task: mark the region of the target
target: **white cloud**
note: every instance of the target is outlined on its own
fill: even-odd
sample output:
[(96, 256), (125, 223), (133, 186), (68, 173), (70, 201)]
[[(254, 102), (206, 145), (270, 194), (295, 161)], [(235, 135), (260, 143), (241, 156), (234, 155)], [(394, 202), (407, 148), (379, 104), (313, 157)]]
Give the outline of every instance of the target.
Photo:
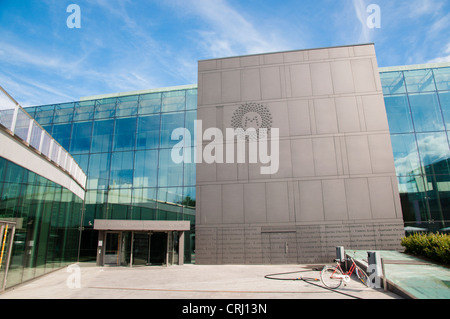
[(413, 1), (407, 1), (407, 7), (405, 7), (405, 12), (407, 12), (409, 17), (412, 18), (418, 18), (424, 15), (434, 14), (439, 13), (444, 3), (442, 0), (417, 0)]
[(443, 52), (442, 55), (432, 59), (426, 62), (427, 63), (437, 63), (450, 62), (450, 42), (449, 42)]
[(360, 30), (359, 41), (362, 43), (372, 42), (372, 34), (369, 29), (367, 25), (367, 21), (368, 15), (366, 9), (367, 11), (367, 6), (364, 0), (353, 0), (353, 6), (356, 13), (356, 15), (360, 23)]
[[(37, 48), (24, 44), (10, 44), (0, 40), (0, 60), (5, 67), (3, 72), (4, 76), (0, 77), (1, 81), (6, 81), (15, 95), (25, 100), (24, 104), (31, 105), (53, 103), (57, 101), (77, 100), (81, 96), (97, 93), (123, 92), (155, 87), (154, 80), (146, 74), (148, 67), (142, 59), (138, 60), (132, 57), (128, 59), (121, 59), (119, 63), (113, 63), (112, 67), (97, 68), (99, 61), (90, 59), (89, 53), (78, 55), (68, 56), (66, 51), (60, 50), (50, 53), (43, 48)], [(92, 83), (109, 92), (90, 92)], [(33, 92), (34, 101), (30, 99), (33, 98), (27, 92)], [(39, 81), (45, 77), (45, 82)], [(14, 68), (14, 72), (8, 71)], [(143, 53), (139, 51), (138, 55)], [(22, 70), (30, 70), (31, 72)]]
[(0, 83), (4, 88), (20, 105), (24, 107), (43, 104), (48, 104), (57, 100), (60, 99), (61, 102), (66, 101), (73, 101), (77, 99), (58, 90), (53, 87), (33, 80), (25, 77), (20, 77), (20, 79), (15, 76), (9, 76), (4, 74), (0, 74)]
[(258, 53), (280, 51), (288, 48), (288, 42), (276, 28), (266, 29), (263, 23), (256, 23), (232, 7), (224, 0), (213, 1), (207, 0), (197, 0), (183, 1), (175, 0), (170, 3), (181, 12), (199, 17), (202, 22), (202, 28), (196, 31), (199, 37), (198, 42), (204, 49), (211, 58), (238, 55), (253, 54)]

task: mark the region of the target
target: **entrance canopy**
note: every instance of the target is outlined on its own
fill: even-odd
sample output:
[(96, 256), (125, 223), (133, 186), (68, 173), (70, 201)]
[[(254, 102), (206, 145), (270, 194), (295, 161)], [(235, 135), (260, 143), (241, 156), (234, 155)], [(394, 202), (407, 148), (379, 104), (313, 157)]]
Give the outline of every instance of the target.
[(118, 220), (96, 219), (94, 222), (94, 230), (106, 230), (129, 231), (162, 231), (160, 232), (169, 231), (190, 231), (190, 221), (163, 221), (141, 220)]

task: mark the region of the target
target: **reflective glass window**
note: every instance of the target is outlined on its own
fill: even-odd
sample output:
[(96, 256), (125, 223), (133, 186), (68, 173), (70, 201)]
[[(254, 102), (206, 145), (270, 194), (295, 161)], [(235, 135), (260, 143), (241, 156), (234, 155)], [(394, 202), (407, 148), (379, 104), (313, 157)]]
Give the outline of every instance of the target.
[(148, 94), (144, 94), (139, 96), (139, 105), (138, 110), (139, 114), (144, 114), (157, 113), (161, 111), (161, 100), (162, 94), (160, 93), (152, 93)]
[(109, 120), (100, 120), (94, 121), (93, 131), (92, 138), (91, 153), (104, 152), (110, 152), (112, 148), (112, 143), (114, 128), (114, 120), (113, 119)]
[(85, 223), (90, 221), (92, 225), (95, 219), (102, 219), (106, 218), (105, 212), (105, 208), (107, 200), (107, 192), (105, 191), (91, 190), (86, 192), (85, 211)]
[(102, 204), (106, 202), (106, 193), (103, 191), (91, 190), (87, 190), (89, 191), (86, 191), (85, 203), (88, 205), (91, 204)]
[(436, 89), (431, 69), (424, 69), (422, 70), (412, 70), (404, 71), (405, 80), (407, 89), (409, 93), (416, 92), (424, 92), (435, 91)]
[(137, 151), (135, 157), (134, 177), (133, 182), (133, 187), (153, 187), (157, 186), (158, 157), (158, 150), (148, 150), (144, 151)]
[(439, 210), (440, 216), (438, 214), (438, 218), (442, 220), (446, 220), (446, 221), (450, 220), (450, 181), (446, 178), (442, 178), (438, 180), (436, 184), (437, 188), (437, 194), (439, 197), (441, 209)]
[(196, 137), (195, 123), (194, 121), (197, 120), (197, 111), (195, 110), (193, 111), (187, 111), (186, 114), (185, 126), (188, 130), (191, 138), (190, 145), (193, 146), (195, 145)]
[(402, 133), (413, 132), (413, 127), (412, 120), (409, 108), (407, 96), (405, 95), (397, 95), (393, 96), (387, 96), (384, 98), (388, 121), (389, 123), (389, 128), (391, 133)]
[(196, 205), (196, 188), (195, 186), (193, 187), (185, 187), (183, 192), (183, 205), (186, 206), (191, 207), (195, 207)]
[(82, 101), (75, 103), (73, 119), (75, 121), (83, 121), (92, 120), (94, 115), (95, 105), (95, 101), (91, 100), (87, 100), (89, 101)]
[(439, 90), (450, 90), (450, 67), (444, 67), (446, 68), (441, 68), (433, 69), (435, 79), (437, 88)]
[(35, 112), (38, 107), (24, 107), (25, 111), (33, 118), (35, 118)]
[(191, 163), (184, 163), (184, 179), (183, 183), (185, 186), (189, 186), (197, 184), (196, 183), (196, 165), (193, 159), (194, 158), (195, 150), (193, 146), (191, 149)]
[(149, 149), (158, 148), (159, 144), (160, 134), (160, 114), (154, 114), (156, 115), (142, 116), (138, 117), (138, 121), (137, 142), (136, 149)]
[(401, 72), (384, 72), (380, 74), (380, 76), (383, 90), (383, 94), (387, 95), (392, 94), (404, 93), (407, 91), (406, 90), (404, 82), (403, 73)]
[(172, 204), (181, 204), (183, 200), (183, 187), (178, 187), (164, 188), (164, 187), (158, 189), (158, 201), (159, 201)]
[(184, 128), (184, 112), (179, 112), (173, 113), (162, 114), (161, 123), (161, 138), (160, 147), (164, 148), (167, 147), (172, 147), (178, 143), (179, 143), (179, 140), (172, 140), (171, 137), (173, 131), (177, 128)]
[(417, 133), (417, 139), (420, 157), (425, 170), (426, 174), (450, 174), (448, 167), (450, 155), (450, 151), (446, 133), (444, 132), (436, 132), (432, 133)]
[(405, 176), (412, 175), (421, 174), (421, 169), (417, 145), (415, 137), (413, 134), (391, 134), (391, 140), (393, 151), (395, 167), (397, 176)]
[(164, 187), (167, 186), (179, 186), (183, 185), (183, 163), (177, 164), (173, 161), (171, 155), (172, 149), (161, 149), (159, 155), (159, 159), (158, 182), (158, 186)]
[[(435, 177), (439, 176), (427, 176), (428, 178), (427, 183), (432, 187), (427, 193), (428, 206), (430, 211), (430, 219), (437, 221), (442, 221), (446, 219), (444, 216), (447, 215), (448, 217), (448, 213), (446, 209), (444, 209), (448, 207), (448, 191), (445, 191), (446, 187), (447, 187), (446, 182), (439, 182)], [(441, 224), (437, 230), (440, 228), (444, 228), (444, 223), (438, 223)], [(432, 225), (433, 229), (438, 226)]]
[(180, 90), (182, 91), (176, 91), (164, 92), (162, 96), (162, 112), (164, 112), (181, 111), (185, 109), (185, 102), (186, 104), (185, 95), (185, 90)]
[(131, 117), (133, 118), (128, 118), (116, 119), (115, 122), (114, 137), (113, 150), (116, 151), (132, 150), (135, 146), (136, 132), (136, 117)]
[(128, 213), (130, 209), (131, 200), (132, 196), (132, 190), (127, 188), (121, 189), (113, 189), (108, 192), (108, 219), (128, 219)]
[(133, 189), (133, 205), (138, 205), (147, 207), (156, 208), (157, 192), (157, 188), (135, 188), (137, 189)]
[(434, 131), (444, 130), (444, 125), (441, 111), (439, 106), (437, 94), (435, 93), (424, 93), (422, 94), (410, 94), (409, 99), (415, 127), (415, 130), (419, 132)]
[[(1, 157), (0, 158), (0, 182), (3, 182), (4, 180), (4, 174), (6, 170), (7, 160)], [(2, 188), (0, 185), (0, 196), (1, 194), (1, 188)]]
[(108, 194), (108, 203), (120, 204), (124, 205), (131, 204), (132, 192), (132, 190), (128, 188), (124, 188), (122, 189), (114, 189), (109, 191)]
[(419, 222), (428, 220), (427, 206), (426, 197), (427, 197), (424, 186), (424, 181), (422, 176), (413, 176), (409, 177), (398, 177), (398, 185), (400, 194), (400, 198), (402, 207), (403, 218), (405, 222)]
[(87, 184), (87, 189), (107, 189), (108, 187), (110, 164), (111, 153), (99, 153), (97, 154), (91, 154), (89, 160), (89, 168)]
[(41, 126), (47, 133), (51, 134), (52, 132), (52, 126), (54, 125), (41, 125)]
[(156, 218), (157, 188), (140, 188), (136, 189), (133, 189), (132, 194), (132, 218), (136, 220), (155, 220)]
[(116, 115), (117, 117), (124, 116), (130, 116), (135, 115), (137, 114), (138, 102), (138, 95), (132, 95), (134, 96), (129, 96), (121, 97), (117, 98)]
[(76, 122), (73, 123), (71, 139), (70, 153), (77, 153), (88, 152), (90, 148), (91, 137), (92, 131), (92, 122)]
[(21, 182), (24, 169), (20, 166), (16, 164), (9, 161), (7, 161), (8, 163), (4, 179), (5, 182), (13, 183), (17, 184)]
[(57, 124), (53, 125), (52, 136), (65, 150), (69, 150), (70, 144), (70, 139), (72, 127), (72, 126), (71, 122), (67, 124)]
[(189, 110), (196, 110), (197, 108), (197, 89), (190, 89), (186, 91), (186, 109)]
[(36, 107), (35, 119), (38, 123), (42, 125), (49, 124), (53, 122), (54, 109), (54, 105), (47, 105), (45, 106), (41, 106), (37, 108)]
[(54, 118), (53, 123), (62, 123), (71, 122), (73, 119), (74, 107), (74, 103), (66, 103), (62, 104), (59, 104), (55, 105)]
[(132, 187), (133, 183), (133, 170), (134, 156), (134, 152), (112, 152), (111, 163), (110, 180), (109, 184), (111, 188), (127, 188)]
[(106, 99), (97, 100), (95, 106), (94, 118), (96, 119), (105, 118), (111, 118), (115, 116), (116, 104), (116, 98), (104, 98)]
[(89, 156), (89, 154), (74, 154), (72, 156), (75, 161), (79, 166), (85, 173), (88, 172)]
[(447, 130), (450, 130), (450, 92), (439, 92), (439, 99), (443, 115)]
[(157, 204), (158, 210), (158, 214), (157, 218), (160, 220), (176, 220), (181, 219), (180, 213), (182, 212), (183, 192), (183, 187), (173, 187), (171, 188), (158, 188), (158, 200)]

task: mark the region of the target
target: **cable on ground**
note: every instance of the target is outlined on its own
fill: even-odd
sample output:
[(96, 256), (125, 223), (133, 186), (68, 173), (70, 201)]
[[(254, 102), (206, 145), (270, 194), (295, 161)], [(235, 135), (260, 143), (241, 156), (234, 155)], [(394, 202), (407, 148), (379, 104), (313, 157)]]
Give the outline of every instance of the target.
[(290, 274), (307, 272), (316, 271), (320, 271), (320, 269), (316, 268), (309, 270), (295, 271), (291, 272), (279, 273), (271, 274), (264, 276), (264, 278), (274, 280), (296, 281), (302, 281), (315, 286), (337, 293), (353, 298), (358, 299), (362, 299), (362, 298), (342, 292), (335, 289), (333, 289), (320, 285), (313, 283), (313, 281), (320, 281), (320, 279), (319, 278), (309, 277), (303, 277), (303, 276), (296, 278), (276, 278), (273, 276), (280, 276)]

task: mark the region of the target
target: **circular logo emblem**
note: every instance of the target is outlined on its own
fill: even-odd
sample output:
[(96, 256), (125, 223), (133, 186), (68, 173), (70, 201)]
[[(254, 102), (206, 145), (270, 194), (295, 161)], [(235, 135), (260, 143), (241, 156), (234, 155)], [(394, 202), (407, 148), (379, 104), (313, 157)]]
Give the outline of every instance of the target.
[(247, 135), (250, 139), (258, 138), (259, 134), (259, 129), (267, 129), (267, 134), (272, 126), (272, 116), (268, 108), (262, 104), (252, 103), (246, 103), (248, 104), (243, 104), (234, 112), (231, 120), (231, 124), (234, 129), (238, 129), (239, 128), (245, 131), (250, 128), (256, 129), (254, 134), (251, 133)]

